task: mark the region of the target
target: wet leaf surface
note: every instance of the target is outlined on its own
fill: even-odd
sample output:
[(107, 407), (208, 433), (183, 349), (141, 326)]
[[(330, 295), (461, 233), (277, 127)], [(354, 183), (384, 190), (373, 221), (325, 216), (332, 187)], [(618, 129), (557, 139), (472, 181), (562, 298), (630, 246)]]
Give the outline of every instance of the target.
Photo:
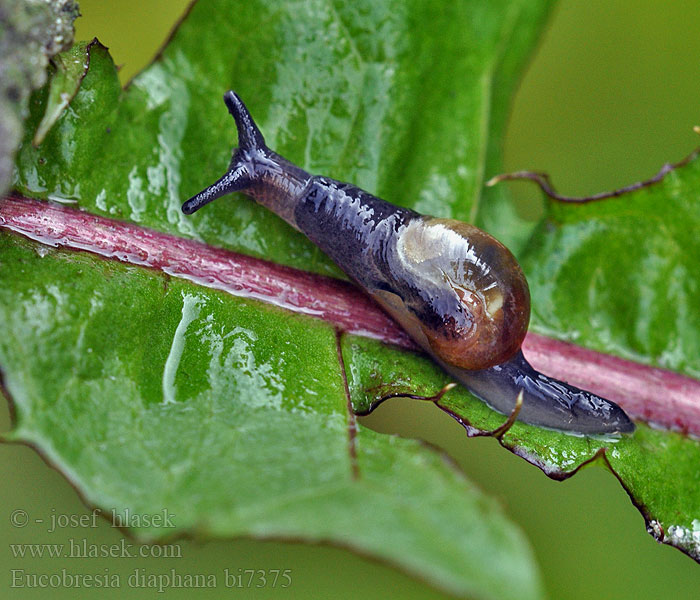
[[(311, 271), (338, 276), (338, 269), (302, 236), (242, 195), (216, 203), (189, 219), (178, 211), (181, 201), (218, 177), (227, 165), (236, 134), (221, 100), (222, 91), (234, 87), (247, 102), (271, 146), (306, 169), (356, 183), (390, 201), (441, 216), (454, 216), (483, 225), (521, 252), (533, 294), (533, 328), (541, 333), (697, 377), (699, 347), (697, 260), (697, 164), (690, 165), (652, 188), (619, 199), (577, 207), (554, 205), (536, 231), (513, 216), (502, 185), (482, 192), (483, 177), (499, 170), (498, 142), (514, 79), (546, 14), (545, 6), (525, 2), (460, 3), (435, 16), (419, 1), (397, 9), (387, 3), (247, 3), (231, 22), (227, 2), (198, 3), (158, 60), (121, 92), (109, 55), (99, 46), (92, 47), (90, 69), (74, 99), (38, 149), (25, 143), (18, 158), (17, 188), (27, 195), (76, 204), (80, 208)], [(520, 597), (538, 590), (529, 552), (518, 535), (442, 458), (414, 443), (358, 429), (353, 467), (348, 414), (333, 329), (321, 321), (294, 316), (253, 301), (243, 301), (156, 274), (78, 254), (50, 251), (8, 237), (0, 260), (11, 284), (3, 293), (5, 341), (0, 361), (17, 407), (16, 437), (33, 443), (63, 469), (91, 503), (151, 509), (175, 505), (183, 516), (177, 527), (200, 534), (282, 536), (330, 540), (385, 558), (455, 592)], [(698, 558), (700, 545), (700, 450), (697, 439), (640, 424), (634, 437), (602, 439), (582, 438), (515, 423), (501, 442), (557, 479), (568, 476), (593, 459), (612, 469), (645, 515), (652, 534)], [(435, 394), (449, 380), (424, 357), (359, 337), (343, 336), (342, 345), (353, 409), (360, 414), (388, 393)], [(497, 427), (505, 420), (460, 388), (443, 396), (438, 405), (464, 423), (470, 435)], [(504, 553), (490, 562), (508, 570), (463, 569), (476, 546), (480, 557)], [(33, 96), (31, 122), (37, 124), (45, 112), (46, 92)], [(456, 526), (484, 541), (453, 547)], [(505, 590), (493, 583), (516, 573), (524, 583)], [(441, 500), (443, 508), (427, 513), (419, 509)], [(67, 439), (78, 421), (82, 437)], [(395, 499), (417, 504), (396, 510)]]
[(441, 454), (415, 441), (380, 434), (356, 424), (350, 413), (338, 359), (335, 331), (322, 321), (190, 284), (155, 271), (131, 267), (83, 253), (55, 250), (2, 233), (0, 276), (13, 284), (0, 290), (0, 354), (6, 388), (11, 394), (17, 419), (9, 438), (32, 444), (61, 469), (90, 503), (119, 514), (154, 515), (167, 510), (173, 526), (133, 527), (132, 532), (145, 541), (186, 534), (197, 537), (246, 535), (334, 542), (386, 560), (454, 593), (480, 597), (539, 598), (540, 584), (529, 546), (517, 528)]
[[(250, 300), (242, 300), (158, 273), (76, 252), (56, 251), (6, 233), (0, 263), (6, 285), (1, 304), (4, 315), (0, 358), (5, 384), (15, 404), (17, 423), (10, 437), (33, 444), (67, 475), (90, 504), (151, 514), (165, 507), (176, 516), (176, 534), (277, 537), (333, 542), (388, 561), (458, 595), (517, 598), (542, 596), (538, 572), (526, 541), (491, 500), (484, 498), (441, 454), (414, 441), (381, 435), (355, 424), (344, 386), (335, 330), (326, 322), (296, 315)], [(457, 3), (436, 14), (425, 2), (424, 3), (252, 2), (237, 6), (235, 21), (228, 1), (197, 3), (156, 62), (121, 91), (110, 55), (98, 43), (89, 47), (90, 67), (76, 95), (37, 148), (25, 142), (18, 156), (15, 186), (22, 193), (320, 273), (339, 275), (338, 269), (303, 237), (241, 195), (190, 218), (180, 214), (180, 202), (224, 171), (236, 135), (220, 96), (234, 87), (251, 107), (270, 145), (308, 169), (360, 184), (395, 202), (437, 214), (486, 219), (481, 200), (485, 166), (498, 161), (496, 150), (514, 81), (546, 16), (548, 2)], [(33, 95), (28, 130), (33, 131), (46, 113), (47, 91)], [(502, 192), (494, 191), (491, 211), (506, 210)], [(158, 539), (163, 530), (135, 529), (145, 539)]]
[[(681, 433), (657, 430), (644, 423), (637, 423), (637, 429), (633, 436), (599, 438), (581, 437), (544, 429), (517, 422), (500, 439), (501, 444), (539, 467), (548, 475), (556, 479), (566, 479), (586, 464), (594, 460), (609, 468), (618, 478), (646, 519), (649, 531), (659, 540), (676, 546), (700, 561), (700, 495), (697, 484), (700, 477), (700, 444), (697, 439)], [(411, 394), (433, 396), (450, 380), (424, 356), (395, 349), (372, 340), (354, 337), (344, 341), (354, 409), (360, 413), (365, 413), (388, 394)], [(470, 436), (494, 430), (504, 423), (505, 417), (492, 411), (458, 386), (446, 394), (435, 403), (462, 423)]]

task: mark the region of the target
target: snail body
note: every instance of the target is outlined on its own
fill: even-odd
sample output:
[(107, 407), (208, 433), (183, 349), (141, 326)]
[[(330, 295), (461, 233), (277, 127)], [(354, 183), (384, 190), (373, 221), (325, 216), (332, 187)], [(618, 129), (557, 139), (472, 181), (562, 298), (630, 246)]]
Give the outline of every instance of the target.
[(189, 215), (216, 198), (240, 190), (284, 219), (322, 249), (340, 268), (378, 302), (439, 365), (493, 408), (508, 415), (513, 410), (519, 391), (524, 393), (519, 419), (528, 423), (578, 433), (613, 433), (633, 431), (634, 425), (616, 404), (533, 371), (520, 350), (529, 323), (530, 297), (526, 280), (515, 258), (506, 247), (479, 228), (454, 220), (429, 217), (380, 199), (352, 185), (321, 176), (313, 176), (266, 147), (264, 139), (241, 99), (231, 90), (223, 97), (238, 127), (239, 142), (226, 175), (183, 204), (183, 212)]

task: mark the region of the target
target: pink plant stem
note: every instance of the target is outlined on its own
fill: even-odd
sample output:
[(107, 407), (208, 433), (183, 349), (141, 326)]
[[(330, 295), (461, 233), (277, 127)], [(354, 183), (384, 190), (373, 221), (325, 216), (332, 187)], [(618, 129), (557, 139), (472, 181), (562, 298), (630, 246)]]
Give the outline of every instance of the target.
[[(0, 199), (0, 226), (47, 245), (88, 251), (104, 257), (151, 268), (209, 287), (223, 290), (233, 295), (257, 299), (286, 309), (320, 318), (346, 332), (372, 338), (413, 350), (417, 347), (397, 324), (355, 286), (347, 282), (314, 274), (126, 223), (97, 216), (75, 209), (36, 200), (13, 196)], [(529, 332), (522, 348), (526, 357), (537, 370), (614, 401), (624, 408), (633, 419), (648, 421), (666, 428), (700, 435), (700, 381), (676, 373), (608, 355)]]

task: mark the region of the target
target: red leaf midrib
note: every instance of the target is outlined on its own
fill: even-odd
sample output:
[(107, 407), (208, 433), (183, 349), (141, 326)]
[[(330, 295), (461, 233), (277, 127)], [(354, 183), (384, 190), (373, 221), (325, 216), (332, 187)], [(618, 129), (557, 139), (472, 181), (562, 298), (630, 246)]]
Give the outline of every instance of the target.
[[(159, 270), (204, 286), (222, 290), (236, 296), (256, 299), (289, 310), (325, 320), (344, 332), (373, 338), (411, 350), (418, 349), (405, 332), (357, 287), (348, 282), (281, 265), (135, 225), (87, 213), (78, 209), (13, 195), (0, 199), (0, 226), (43, 244), (94, 253), (105, 258)], [(700, 435), (700, 381), (673, 372), (598, 352), (529, 332), (523, 346), (526, 357), (537, 370), (612, 400), (624, 408), (632, 418), (654, 423), (667, 428)]]

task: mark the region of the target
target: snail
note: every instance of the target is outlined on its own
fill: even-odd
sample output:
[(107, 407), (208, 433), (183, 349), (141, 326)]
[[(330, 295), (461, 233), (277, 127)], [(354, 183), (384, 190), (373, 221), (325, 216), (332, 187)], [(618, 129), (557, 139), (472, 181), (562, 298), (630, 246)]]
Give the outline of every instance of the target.
[(521, 346), (529, 325), (530, 298), (527, 280), (513, 255), (505, 246), (477, 227), (455, 220), (430, 217), (386, 202), (355, 186), (325, 177), (312, 175), (270, 150), (242, 100), (231, 90), (223, 98), (238, 128), (238, 147), (234, 149), (229, 169), (218, 181), (183, 203), (182, 211), (189, 215), (220, 196), (240, 190), (273, 212), (310, 239), (406, 330), (413, 340), (451, 376), (494, 409), (505, 414), (513, 413), (518, 395), (519, 421), (577, 434), (631, 433), (635, 426), (621, 408), (614, 403), (535, 371), (522, 355)]

